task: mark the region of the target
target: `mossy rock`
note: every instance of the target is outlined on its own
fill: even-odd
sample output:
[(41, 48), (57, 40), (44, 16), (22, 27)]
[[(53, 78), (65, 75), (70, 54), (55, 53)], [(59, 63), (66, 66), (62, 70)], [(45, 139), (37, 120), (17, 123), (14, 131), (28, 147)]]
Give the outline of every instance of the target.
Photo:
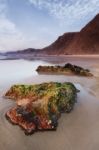
[[(77, 91), (76, 87), (71, 83), (67, 82), (63, 83), (55, 82), (48, 82), (50, 83), (45, 83), (33, 85), (15, 85), (11, 87), (5, 95), (5, 97), (15, 100), (17, 104), (16, 108), (10, 112), (11, 116), (7, 115), (7, 116), (13, 123), (13, 114), (15, 114), (14, 119), (15, 117), (15, 121), (17, 120), (24, 120), (25, 124), (29, 124), (31, 123), (35, 125), (32, 125), (33, 130), (34, 130), (33, 126), (38, 129), (54, 129), (56, 128), (58, 123), (58, 119), (61, 113), (70, 112), (73, 108), (76, 101), (78, 89)], [(23, 127), (24, 127), (23, 122), (24, 121), (19, 121), (16, 123), (20, 125)], [(18, 105), (18, 101), (20, 98), (22, 102), (20, 106)], [(28, 104), (23, 105), (24, 103), (24, 99), (26, 99), (27, 103)], [(46, 125), (43, 127), (41, 126)], [(19, 115), (19, 119), (18, 117)], [(20, 118), (21, 115), (21, 119)], [(47, 124), (46, 122), (47, 120)]]
[(37, 66), (39, 67), (35, 70), (39, 73), (44, 74), (48, 73), (49, 75), (49, 73), (54, 74), (52, 73), (57, 74), (72, 75), (84, 76), (86, 76), (90, 77), (94, 75), (90, 72), (90, 70), (89, 69), (85, 69), (79, 66), (73, 65), (69, 63), (68, 63), (63, 66), (58, 66), (60, 65), (56, 66)]

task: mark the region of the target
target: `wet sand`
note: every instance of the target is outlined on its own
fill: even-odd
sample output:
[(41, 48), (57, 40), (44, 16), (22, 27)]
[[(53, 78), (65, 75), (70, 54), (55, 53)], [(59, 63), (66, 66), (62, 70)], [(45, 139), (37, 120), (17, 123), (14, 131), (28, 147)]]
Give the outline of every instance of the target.
[[(99, 150), (99, 93), (99, 59), (94, 60), (96, 59), (86, 60), (84, 59), (80, 60), (79, 58), (75, 60), (70, 60), (72, 63), (84, 66), (89, 69), (93, 72), (94, 76), (93, 78), (89, 78), (73, 76), (53, 75), (39, 75), (34, 71), (36, 67), (40, 64), (41, 65), (45, 65), (49, 64), (43, 61), (36, 61), (30, 62), (22, 60), (10, 61), (8, 61), (4, 62), (0, 61), (1, 76), (0, 77), (0, 150), (11, 150), (15, 149), (15, 150), (19, 149), (24, 150), (60, 150)], [(14, 105), (15, 105), (13, 101), (3, 99), (2, 97), (3, 95), (6, 91), (12, 84), (21, 83), (37, 83), (46, 82), (48, 81), (55, 81), (64, 82), (68, 81), (73, 82), (78, 89), (80, 89), (80, 93), (78, 95), (77, 102), (75, 106), (73, 111), (69, 114), (63, 114), (60, 119), (59, 121), (59, 125), (57, 129), (57, 131), (47, 132), (38, 132), (31, 136), (26, 136), (22, 130), (18, 127), (11, 124), (5, 119), (5, 113), (8, 109)], [(61, 65), (64, 64), (64, 60), (61, 64)]]

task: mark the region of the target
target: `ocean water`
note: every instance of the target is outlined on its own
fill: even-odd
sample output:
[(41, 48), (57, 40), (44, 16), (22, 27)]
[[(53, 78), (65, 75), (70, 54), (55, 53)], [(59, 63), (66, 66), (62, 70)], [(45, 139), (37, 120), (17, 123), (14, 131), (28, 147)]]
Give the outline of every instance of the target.
[[(50, 59), (48, 58), (41, 60), (30, 61), (22, 60), (10, 60), (0, 61), (0, 150), (14, 150), (12, 149), (19, 150), (17, 149), (26, 150), (57, 150), (94, 150), (99, 150), (99, 58), (78, 58), (80, 57), (74, 58), (66, 58), (60, 59), (59, 57)], [(80, 93), (78, 94), (77, 103), (75, 106), (73, 111), (69, 114), (63, 114), (59, 121), (59, 125), (56, 132), (38, 132), (30, 136), (26, 136), (20, 128), (16, 126), (11, 125), (5, 118), (5, 114), (7, 110), (15, 104), (13, 101), (9, 100), (3, 98), (4, 93), (14, 84), (36, 84), (44, 82), (51, 82), (49, 81), (66, 82), (73, 82), (78, 89), (80, 89)], [(37, 66), (42, 65), (54, 65), (58, 64), (62, 65), (68, 62), (90, 69), (95, 76), (91, 78), (72, 76), (58, 75), (41, 75), (37, 74), (36, 70)]]

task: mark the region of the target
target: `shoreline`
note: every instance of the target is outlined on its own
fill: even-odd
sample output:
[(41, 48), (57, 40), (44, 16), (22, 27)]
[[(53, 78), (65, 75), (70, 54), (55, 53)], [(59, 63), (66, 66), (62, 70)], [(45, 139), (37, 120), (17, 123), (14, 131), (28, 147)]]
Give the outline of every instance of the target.
[(2, 58), (2, 55), (0, 59), (1, 61), (4, 60), (21, 60), (19, 59), (28, 60), (37, 60), (35, 59), (39, 60), (38, 59), (44, 60), (42, 59), (55, 58), (99, 58), (99, 55), (51, 55), (37, 56), (32, 56), (32, 54), (27, 55), (29, 54), (25, 55), (27, 54), (18, 55), (20, 54), (16, 55), (12, 56), (14, 55), (11, 56), (9, 55)]

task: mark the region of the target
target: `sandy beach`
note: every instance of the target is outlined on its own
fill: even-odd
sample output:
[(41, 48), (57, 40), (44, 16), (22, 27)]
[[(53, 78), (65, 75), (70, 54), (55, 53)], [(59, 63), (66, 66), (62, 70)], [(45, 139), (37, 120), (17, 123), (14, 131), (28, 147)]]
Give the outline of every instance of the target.
[[(83, 58), (77, 57), (73, 58), (69, 57), (64, 57), (60, 59), (59, 58), (51, 59), (46, 59), (34, 61), (18, 60), (12, 60), (0, 61), (0, 71), (1, 69), (0, 78), (0, 150), (11, 150), (15, 149), (15, 150), (19, 149), (24, 150), (61, 150), (99, 150), (99, 57), (91, 57)], [(10, 100), (5, 100), (3, 97), (4, 94), (11, 85), (16, 84), (24, 83), (25, 84), (31, 84), (35, 83), (50, 82), (48, 81), (69, 82), (73, 82), (80, 91), (78, 95), (77, 102), (75, 106), (73, 111), (69, 114), (63, 114), (59, 121), (59, 125), (57, 131), (47, 132), (38, 132), (30, 136), (26, 136), (20, 128), (11, 124), (6, 120), (5, 115), (6, 111), (16, 103)], [(72, 76), (56, 75), (38, 75), (35, 71), (36, 67), (40, 65), (52, 65), (58, 64), (62, 65), (67, 62), (75, 64), (90, 69), (95, 76), (91, 78)]]

